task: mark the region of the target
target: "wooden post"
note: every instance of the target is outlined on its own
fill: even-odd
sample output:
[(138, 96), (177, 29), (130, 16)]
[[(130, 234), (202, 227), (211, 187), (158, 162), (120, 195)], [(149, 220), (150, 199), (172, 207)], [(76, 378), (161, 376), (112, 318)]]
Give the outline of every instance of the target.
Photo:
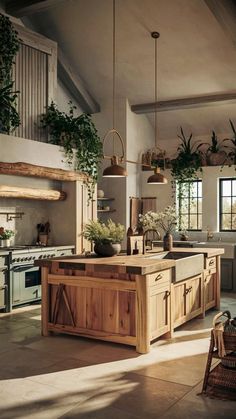
[(143, 276), (136, 276), (136, 340), (137, 338), (136, 344), (136, 348), (137, 352), (141, 353), (145, 353), (149, 352), (150, 348), (150, 324), (149, 301), (149, 290), (147, 282), (147, 278)]
[(220, 310), (220, 304), (221, 286), (221, 259), (219, 255), (217, 256), (216, 257), (216, 309)]
[(42, 336), (49, 336), (48, 326), (49, 318), (49, 292), (48, 277), (49, 269), (46, 267), (42, 267), (41, 270), (41, 282), (42, 296), (41, 317), (41, 332)]

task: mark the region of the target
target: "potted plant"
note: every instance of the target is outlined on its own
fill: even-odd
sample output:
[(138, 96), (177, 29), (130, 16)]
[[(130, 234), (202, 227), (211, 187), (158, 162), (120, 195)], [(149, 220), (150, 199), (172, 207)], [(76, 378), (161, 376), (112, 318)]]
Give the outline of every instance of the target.
[(230, 125), (233, 132), (233, 138), (227, 139), (229, 138), (227, 138), (223, 140), (224, 142), (227, 141), (231, 143), (231, 145), (224, 145), (226, 146), (224, 147), (229, 149), (228, 157), (229, 159), (229, 163), (232, 164), (236, 165), (236, 131), (233, 123), (231, 119), (229, 119)]
[(91, 118), (91, 115), (83, 113), (78, 116), (73, 115), (76, 108), (70, 100), (69, 105), (69, 112), (67, 113), (59, 111), (55, 103), (51, 102), (41, 120), (43, 127), (49, 129), (50, 139), (51, 143), (58, 145), (63, 147), (67, 160), (70, 165), (73, 163), (73, 159), (75, 156), (75, 169), (87, 174), (88, 178), (86, 182), (88, 189), (90, 201), (93, 197), (94, 190), (98, 177), (98, 170), (102, 155), (102, 143), (98, 135), (97, 130)]
[(14, 232), (13, 230), (8, 229), (4, 229), (4, 227), (0, 227), (0, 247), (9, 247), (11, 243), (11, 237), (13, 237), (15, 233)]
[(120, 244), (124, 237), (125, 232), (125, 228), (123, 225), (114, 223), (110, 218), (106, 223), (104, 223), (98, 220), (94, 221), (90, 220), (85, 226), (83, 234), (86, 239), (92, 243), (94, 243), (94, 251), (97, 255), (102, 256), (113, 256), (120, 253), (121, 248), (121, 244)]
[(223, 142), (224, 141), (219, 141), (216, 134), (214, 130), (212, 131), (211, 144), (210, 146), (208, 143), (202, 143), (197, 147), (201, 148), (204, 144), (208, 146), (205, 152), (207, 164), (211, 166), (223, 165), (227, 159), (227, 155), (224, 149)]
[(20, 120), (19, 115), (16, 109), (16, 104), (18, 92), (14, 91), (14, 83), (12, 73), (14, 60), (20, 46), (20, 41), (17, 33), (8, 17), (0, 13), (0, 132), (8, 134), (18, 127), (20, 124)]
[(158, 230), (160, 227), (164, 232), (165, 234), (163, 238), (163, 249), (168, 251), (172, 249), (173, 245), (173, 238), (171, 233), (174, 231), (177, 223), (177, 219), (176, 210), (175, 206), (167, 206), (163, 212), (156, 213), (156, 212), (149, 211), (144, 215), (140, 215), (139, 218), (140, 225), (143, 227), (144, 231), (149, 229)]

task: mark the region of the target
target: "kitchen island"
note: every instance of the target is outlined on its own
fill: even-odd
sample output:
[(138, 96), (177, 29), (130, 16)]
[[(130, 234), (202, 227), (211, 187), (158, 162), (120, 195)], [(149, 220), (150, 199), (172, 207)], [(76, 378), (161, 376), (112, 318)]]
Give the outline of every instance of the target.
[[(223, 249), (211, 249), (194, 249), (194, 254), (205, 254), (204, 271), (190, 278), (192, 284), (187, 288), (187, 280), (175, 283), (175, 266), (177, 262), (173, 259), (151, 259), (150, 255), (124, 256), (116, 256), (111, 258), (83, 257), (78, 255), (39, 261), (34, 262), (42, 268), (42, 335), (47, 336), (52, 332), (67, 333), (136, 346), (137, 353), (145, 353), (149, 351), (151, 342), (161, 336), (168, 338), (172, 336), (173, 328), (195, 316), (204, 313), (204, 289), (203, 280), (205, 271), (211, 272), (216, 269), (217, 257), (223, 253)], [(180, 284), (183, 286), (184, 293), (188, 289), (187, 295), (195, 297), (188, 300), (187, 304), (191, 312), (176, 323), (176, 306), (181, 308), (182, 302), (175, 306), (174, 287)], [(214, 266), (207, 266), (214, 257)], [(218, 296), (213, 304), (218, 304)], [(193, 249), (186, 249), (186, 252), (193, 251)], [(179, 248), (174, 250), (179, 252)]]

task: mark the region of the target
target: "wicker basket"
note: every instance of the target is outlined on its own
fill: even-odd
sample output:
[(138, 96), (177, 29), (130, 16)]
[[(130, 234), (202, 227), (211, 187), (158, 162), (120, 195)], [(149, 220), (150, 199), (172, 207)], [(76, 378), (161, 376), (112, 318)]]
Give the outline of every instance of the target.
[(224, 344), (226, 352), (227, 352), (227, 356), (221, 359), (221, 364), (225, 367), (229, 368), (236, 369), (236, 328), (232, 326), (231, 326), (230, 322), (231, 318), (231, 315), (229, 311), (224, 311), (226, 312), (221, 312), (214, 317), (213, 322), (213, 328), (214, 328), (216, 324), (218, 319), (223, 316), (227, 318), (224, 323), (224, 329), (227, 329), (223, 333)]

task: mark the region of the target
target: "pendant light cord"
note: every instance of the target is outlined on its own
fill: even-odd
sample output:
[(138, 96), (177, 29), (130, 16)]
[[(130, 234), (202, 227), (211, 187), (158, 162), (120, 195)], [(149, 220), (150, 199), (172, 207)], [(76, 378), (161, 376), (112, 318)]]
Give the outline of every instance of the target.
[[(116, 79), (116, 70), (115, 66), (116, 62), (116, 38), (115, 40), (116, 32), (116, 4), (115, 0), (113, 0), (113, 115), (112, 117), (113, 129), (115, 129), (115, 103), (116, 85), (115, 86)], [(115, 153), (115, 143), (114, 134), (113, 137), (113, 156)]]
[(155, 136), (155, 145), (157, 148), (157, 39), (159, 38), (160, 34), (157, 32), (152, 32), (152, 37), (154, 38), (155, 42), (155, 47), (154, 45), (155, 51), (154, 55), (155, 57), (155, 63), (154, 74), (155, 84), (154, 82), (155, 88), (155, 111), (154, 118)]

